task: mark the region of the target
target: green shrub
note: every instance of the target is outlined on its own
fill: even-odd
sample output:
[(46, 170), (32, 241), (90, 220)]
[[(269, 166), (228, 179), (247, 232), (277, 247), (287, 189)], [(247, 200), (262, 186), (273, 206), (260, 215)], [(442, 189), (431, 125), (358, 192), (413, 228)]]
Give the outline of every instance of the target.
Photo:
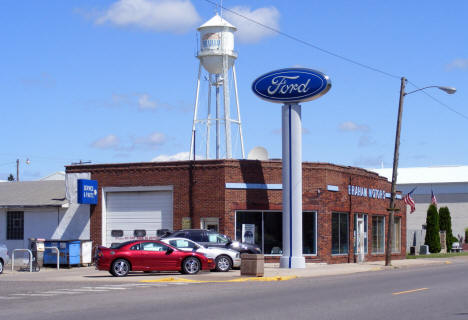
[[(441, 231), (445, 231), (446, 233), (446, 242), (447, 250), (450, 250), (452, 246), (452, 243), (458, 241), (458, 239), (453, 236), (452, 231), (451, 216), (448, 207), (441, 207), (439, 210), (439, 227)], [(455, 241), (453, 239), (455, 238)]]
[(468, 243), (468, 228), (465, 228), (465, 243)]
[(425, 244), (429, 246), (429, 251), (432, 253), (439, 253), (441, 249), (440, 243), (439, 226), (439, 215), (436, 206), (431, 204), (428, 209), (427, 213), (426, 224), (426, 229)]

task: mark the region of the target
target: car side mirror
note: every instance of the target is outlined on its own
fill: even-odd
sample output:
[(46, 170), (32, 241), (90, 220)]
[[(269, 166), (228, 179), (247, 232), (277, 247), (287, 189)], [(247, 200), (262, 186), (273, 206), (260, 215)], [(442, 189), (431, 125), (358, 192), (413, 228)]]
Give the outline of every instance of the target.
[(174, 251), (174, 249), (170, 248), (168, 248), (166, 252), (166, 255), (169, 255), (173, 253)]

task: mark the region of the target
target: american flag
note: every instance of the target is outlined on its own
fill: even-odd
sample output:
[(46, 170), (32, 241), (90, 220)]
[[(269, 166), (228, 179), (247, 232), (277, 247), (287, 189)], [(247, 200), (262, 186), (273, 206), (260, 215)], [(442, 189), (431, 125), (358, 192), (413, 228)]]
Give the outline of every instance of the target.
[(436, 196), (434, 194), (432, 188), (431, 191), (431, 203), (436, 206), (437, 206), (438, 203), (437, 202)]
[(411, 198), (411, 194), (415, 191), (416, 187), (415, 186), (409, 193), (405, 195), (403, 199), (406, 204), (410, 206), (410, 214), (414, 212), (415, 210), (415, 203), (412, 197)]

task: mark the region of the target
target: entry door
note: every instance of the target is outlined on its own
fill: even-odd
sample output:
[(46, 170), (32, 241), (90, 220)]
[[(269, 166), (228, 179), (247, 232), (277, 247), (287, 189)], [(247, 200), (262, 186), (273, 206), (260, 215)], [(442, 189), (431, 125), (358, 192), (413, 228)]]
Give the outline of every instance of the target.
[(365, 240), (364, 242), (365, 236), (365, 228), (364, 217), (363, 219), (362, 217), (357, 219), (357, 226), (356, 231), (357, 229), (357, 249), (358, 259), (359, 263), (364, 261), (365, 249)]

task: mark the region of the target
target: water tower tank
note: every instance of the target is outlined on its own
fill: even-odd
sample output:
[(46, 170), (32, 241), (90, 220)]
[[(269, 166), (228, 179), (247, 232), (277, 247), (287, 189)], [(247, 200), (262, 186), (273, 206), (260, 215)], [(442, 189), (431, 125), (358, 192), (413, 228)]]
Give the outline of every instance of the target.
[(223, 74), (223, 56), (227, 57), (228, 68), (231, 68), (238, 54), (234, 51), (234, 33), (237, 29), (232, 25), (217, 14), (198, 28), (200, 35), (200, 50), (197, 56), (200, 60), (204, 68), (211, 74)]

